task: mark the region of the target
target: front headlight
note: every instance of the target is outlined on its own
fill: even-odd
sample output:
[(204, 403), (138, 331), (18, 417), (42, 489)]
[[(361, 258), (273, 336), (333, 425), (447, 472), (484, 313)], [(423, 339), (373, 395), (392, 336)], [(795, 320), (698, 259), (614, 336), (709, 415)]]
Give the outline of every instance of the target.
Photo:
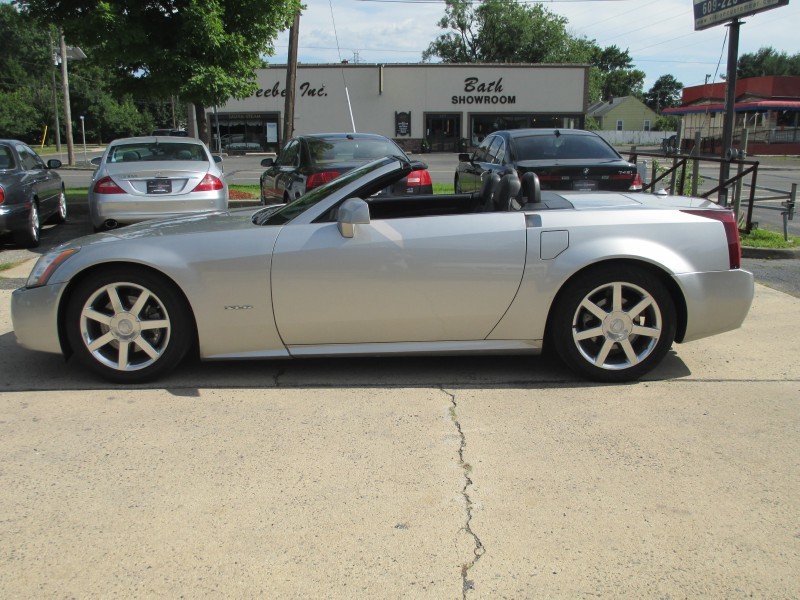
[(26, 288), (34, 288), (46, 285), (50, 278), (59, 266), (71, 256), (78, 252), (80, 247), (61, 250), (56, 250), (40, 257), (32, 270), (26, 283)]

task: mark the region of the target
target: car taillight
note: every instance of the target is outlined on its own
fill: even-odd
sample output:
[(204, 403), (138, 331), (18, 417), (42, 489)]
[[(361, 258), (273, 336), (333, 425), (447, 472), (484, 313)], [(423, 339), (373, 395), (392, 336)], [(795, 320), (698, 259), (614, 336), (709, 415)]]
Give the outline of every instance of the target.
[(325, 184), (339, 176), (341, 174), (336, 171), (324, 171), (320, 172), (314, 173), (308, 177), (306, 184), (306, 189), (307, 191)]
[(416, 171), (412, 171), (407, 177), (407, 185), (411, 187), (433, 185), (429, 174), (427, 170), (418, 170)]
[(93, 192), (100, 194), (125, 194), (124, 190), (117, 185), (110, 176), (105, 176), (96, 182), (93, 188)]
[(730, 269), (738, 269), (741, 265), (741, 247), (737, 221), (733, 211), (714, 209), (709, 210), (697, 209), (686, 209), (681, 211), (685, 213), (701, 217), (717, 220), (723, 224), (727, 240), (729, 256)]
[(4, 190), (2, 186), (0, 186), (0, 204), (2, 204), (4, 202), (5, 196)]
[(192, 191), (193, 192), (214, 191), (223, 189), (223, 185), (222, 181), (218, 178), (208, 173), (201, 181)]
[(636, 173), (634, 177), (633, 181), (628, 190), (629, 191), (642, 191), (643, 187), (642, 180), (640, 174)]

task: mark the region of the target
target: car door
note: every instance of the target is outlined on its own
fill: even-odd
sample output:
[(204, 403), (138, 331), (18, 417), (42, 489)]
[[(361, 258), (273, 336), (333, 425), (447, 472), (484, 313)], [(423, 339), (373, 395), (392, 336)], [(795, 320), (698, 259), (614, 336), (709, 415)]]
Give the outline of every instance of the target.
[(27, 186), (31, 188), (39, 201), (39, 209), (43, 219), (56, 211), (58, 202), (61, 184), (60, 178), (48, 169), (40, 157), (29, 146), (19, 143), (16, 148), (23, 168), (25, 172), (24, 178)]
[(264, 175), (263, 191), (265, 196), (272, 198), (275, 202), (282, 203), (287, 195), (291, 201), (295, 196), (292, 192), (293, 184), (300, 165), (300, 139), (291, 139), (284, 147), (279, 154), (274, 165), (268, 168)]
[(471, 161), (463, 164), (463, 169), (459, 174), (461, 186), (461, 191), (465, 193), (479, 191), (481, 186), (482, 176), (486, 171), (489, 158), (489, 148), (495, 136), (487, 136), (480, 144), (474, 153)]
[(368, 224), (356, 226), (354, 238), (343, 237), (335, 223), (289, 224), (282, 229), (274, 250), (271, 278), (275, 319), (282, 339), (287, 346), (338, 344), (480, 340), (486, 338), (511, 304), (521, 281), (526, 256), (526, 228), (524, 215), (520, 213), (490, 213), (373, 220)]

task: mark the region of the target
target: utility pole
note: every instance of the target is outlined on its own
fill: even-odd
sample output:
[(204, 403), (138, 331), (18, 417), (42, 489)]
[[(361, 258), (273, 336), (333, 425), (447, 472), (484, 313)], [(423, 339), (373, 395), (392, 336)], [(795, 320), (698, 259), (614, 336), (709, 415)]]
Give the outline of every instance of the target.
[(65, 111), (65, 131), (67, 140), (68, 156), (68, 164), (72, 167), (75, 163), (74, 148), (72, 136), (72, 127), (68, 77), (67, 64), (67, 50), (63, 31), (60, 31), (60, 44), (61, 60), (62, 82)]
[(283, 144), (293, 136), (294, 130), (295, 94), (296, 85), (298, 45), (300, 12), (295, 12), (293, 24), (290, 28), (289, 47), (289, 59), (287, 67), (286, 88), (283, 137), (281, 144)]
[[(730, 174), (730, 160), (734, 156), (732, 145), (735, 122), (735, 108), (739, 35), (741, 21), (737, 17), (728, 24), (729, 28), (727, 75), (727, 84), (725, 102), (725, 112), (723, 124), (723, 130), (721, 154), (722, 162), (720, 166), (719, 184), (723, 185), (728, 179)], [(720, 205), (727, 207), (729, 205), (728, 188), (720, 188), (718, 201)]]
[[(61, 151), (61, 143), (59, 110), (57, 88), (55, 73), (55, 69), (51, 70), (52, 80), (52, 88), (54, 101), (55, 123), (55, 129), (56, 149), (59, 154)], [(52, 35), (51, 31), (48, 31), (48, 35), (50, 44), (51, 56), (53, 61), (54, 67), (58, 67), (58, 56), (53, 45)]]

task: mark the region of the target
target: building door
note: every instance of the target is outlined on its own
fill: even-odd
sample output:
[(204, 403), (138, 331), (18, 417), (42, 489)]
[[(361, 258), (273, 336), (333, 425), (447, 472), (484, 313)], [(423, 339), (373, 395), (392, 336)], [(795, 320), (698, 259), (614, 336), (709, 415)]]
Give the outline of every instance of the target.
[(436, 152), (457, 152), (459, 149), (459, 143), (461, 131), (461, 115), (458, 113), (427, 113), (425, 119), (426, 123), (425, 130), (425, 138), (428, 142), (430, 146), (430, 150)]

